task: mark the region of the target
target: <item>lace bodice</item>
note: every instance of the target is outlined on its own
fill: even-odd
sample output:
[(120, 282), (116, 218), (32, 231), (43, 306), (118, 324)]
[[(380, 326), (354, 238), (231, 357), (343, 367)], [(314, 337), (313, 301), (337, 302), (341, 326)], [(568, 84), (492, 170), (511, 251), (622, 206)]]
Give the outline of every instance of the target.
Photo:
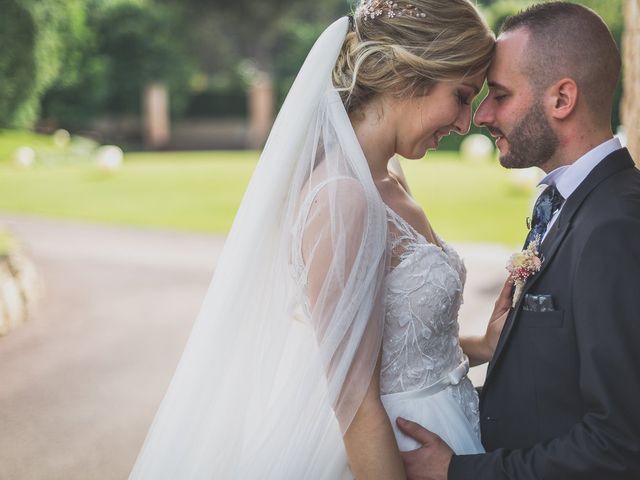
[[(389, 268), (384, 278), (385, 315), (382, 345), (382, 359), (380, 385), (381, 395), (418, 390), (431, 385), (446, 376), (460, 365), (464, 358), (459, 342), (458, 312), (461, 305), (466, 272), (463, 261), (451, 247), (440, 240), (442, 247), (429, 242), (389, 207), (385, 205), (387, 224), (387, 251), (389, 255)], [(478, 397), (471, 383), (466, 377), (460, 382), (445, 389), (459, 405), (479, 436)], [(308, 273), (299, 244), (295, 246), (292, 258), (293, 275), (300, 288), (299, 297), (292, 302), (303, 311), (293, 310), (296, 318), (311, 318), (309, 300), (305, 291)], [(307, 197), (301, 208), (302, 213), (292, 231), (295, 238), (300, 238), (310, 204), (323, 184), (319, 184)]]
[[(391, 266), (386, 278), (386, 314), (383, 341), (381, 376), (381, 394), (418, 390), (434, 383), (457, 367), (464, 358), (459, 342), (458, 312), (461, 305), (466, 272), (463, 261), (449, 245), (441, 241), (442, 248), (429, 242), (388, 206), (389, 245), (391, 253)], [(448, 389), (456, 398), (471, 421), (477, 425), (478, 403), (477, 396), (470, 381), (466, 377), (462, 382)]]

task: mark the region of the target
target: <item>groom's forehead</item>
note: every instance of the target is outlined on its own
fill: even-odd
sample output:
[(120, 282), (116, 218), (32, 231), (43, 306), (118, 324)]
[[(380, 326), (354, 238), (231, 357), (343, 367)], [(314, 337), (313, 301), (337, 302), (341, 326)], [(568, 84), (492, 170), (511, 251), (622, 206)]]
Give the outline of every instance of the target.
[(496, 82), (501, 84), (505, 84), (524, 79), (523, 61), (527, 56), (528, 31), (521, 29), (507, 32), (500, 35), (497, 40), (495, 54), (493, 61), (488, 72), (488, 80)]

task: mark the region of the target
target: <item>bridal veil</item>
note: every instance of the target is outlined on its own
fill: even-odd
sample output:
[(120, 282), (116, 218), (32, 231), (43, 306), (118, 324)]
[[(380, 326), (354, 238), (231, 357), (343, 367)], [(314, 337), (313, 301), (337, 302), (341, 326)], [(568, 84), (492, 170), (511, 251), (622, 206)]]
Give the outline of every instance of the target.
[(346, 16), (329, 26), (316, 41), (284, 102), (243, 199), (178, 368), (148, 434), (129, 479), (326, 479), (349, 478), (343, 436), (367, 390), (381, 345), (383, 321), (382, 285), (386, 264), (386, 213), (338, 92), (332, 86), (331, 73), (349, 27)]

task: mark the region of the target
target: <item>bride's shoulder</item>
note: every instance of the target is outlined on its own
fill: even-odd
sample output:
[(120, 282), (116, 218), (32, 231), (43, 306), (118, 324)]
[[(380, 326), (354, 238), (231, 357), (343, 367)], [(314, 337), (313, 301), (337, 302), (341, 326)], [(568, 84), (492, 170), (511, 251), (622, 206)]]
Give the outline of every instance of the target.
[(301, 195), (304, 199), (302, 203), (310, 204), (312, 208), (319, 209), (326, 208), (339, 209), (357, 210), (367, 205), (367, 198), (365, 187), (355, 178), (344, 175), (334, 175), (321, 178), (313, 178), (309, 180), (302, 190)]

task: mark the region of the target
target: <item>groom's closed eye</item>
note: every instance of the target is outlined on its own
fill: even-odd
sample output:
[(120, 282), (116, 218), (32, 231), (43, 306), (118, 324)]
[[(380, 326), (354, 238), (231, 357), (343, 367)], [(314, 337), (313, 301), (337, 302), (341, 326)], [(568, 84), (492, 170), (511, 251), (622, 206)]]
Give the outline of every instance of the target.
[(498, 82), (492, 80), (487, 82), (489, 89), (489, 94), (494, 100), (499, 102), (505, 99), (511, 92), (508, 88)]

